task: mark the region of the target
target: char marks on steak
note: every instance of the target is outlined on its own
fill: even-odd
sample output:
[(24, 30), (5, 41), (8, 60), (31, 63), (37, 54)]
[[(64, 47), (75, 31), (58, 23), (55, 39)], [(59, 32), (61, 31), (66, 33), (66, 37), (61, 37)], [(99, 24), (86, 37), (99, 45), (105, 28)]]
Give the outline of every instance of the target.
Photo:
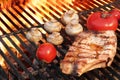
[(117, 38), (114, 31), (101, 31), (97, 32), (91, 31), (83, 31), (85, 32), (81, 32), (76, 38), (72, 45), (69, 49), (65, 56), (65, 58), (61, 61), (60, 66), (61, 69), (63, 73), (68, 74), (77, 74), (79, 76), (88, 71), (98, 68), (104, 68), (111, 65), (112, 62), (116, 53), (117, 39)]

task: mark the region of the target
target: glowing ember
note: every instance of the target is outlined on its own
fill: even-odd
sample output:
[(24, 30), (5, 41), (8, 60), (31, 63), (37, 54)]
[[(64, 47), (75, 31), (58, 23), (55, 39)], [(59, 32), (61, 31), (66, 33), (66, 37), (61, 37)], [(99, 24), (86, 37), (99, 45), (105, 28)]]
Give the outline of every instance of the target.
[(1, 55), (0, 57), (0, 66), (4, 69), (8, 68), (7, 67), (3, 58), (2, 57)]
[[(0, 66), (4, 69), (8, 68), (7, 67), (4, 60), (2, 56), (0, 54)], [(0, 48), (2, 51), (6, 51), (5, 47), (3, 46), (1, 42), (0, 43)]]

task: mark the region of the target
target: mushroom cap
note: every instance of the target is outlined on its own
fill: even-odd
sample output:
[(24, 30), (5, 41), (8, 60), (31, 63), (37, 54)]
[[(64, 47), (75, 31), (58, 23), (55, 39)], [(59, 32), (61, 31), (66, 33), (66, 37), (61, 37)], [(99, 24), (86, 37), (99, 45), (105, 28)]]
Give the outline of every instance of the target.
[(83, 31), (83, 27), (82, 26), (80, 23), (70, 23), (66, 25), (65, 30), (65, 31), (68, 35), (73, 36), (78, 34)]
[(61, 23), (54, 19), (50, 20), (50, 21), (45, 23), (44, 25), (44, 29), (49, 32), (52, 33), (53, 32), (57, 32), (61, 31), (61, 29), (63, 25)]
[(66, 12), (62, 15), (61, 19), (63, 23), (67, 25), (69, 23), (73, 20), (75, 20), (79, 22), (79, 17), (77, 13), (78, 12), (72, 11), (74, 10), (70, 10)]
[(54, 32), (47, 37), (47, 41), (55, 45), (57, 45), (62, 44), (64, 40), (62, 36), (61, 36), (59, 32)]

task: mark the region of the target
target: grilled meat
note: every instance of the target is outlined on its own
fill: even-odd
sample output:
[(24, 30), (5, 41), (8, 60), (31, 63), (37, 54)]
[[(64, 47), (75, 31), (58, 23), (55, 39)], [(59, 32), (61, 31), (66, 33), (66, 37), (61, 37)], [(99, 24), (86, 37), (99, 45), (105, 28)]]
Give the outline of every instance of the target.
[(98, 68), (104, 68), (111, 65), (112, 62), (116, 53), (117, 39), (114, 31), (102, 31), (98, 32), (90, 31), (83, 31), (85, 32), (81, 32), (76, 38), (74, 42), (70, 47), (68, 51), (65, 56), (65, 58), (61, 61), (60, 66), (61, 69), (63, 73), (68, 74), (77, 74), (79, 76), (88, 71)]

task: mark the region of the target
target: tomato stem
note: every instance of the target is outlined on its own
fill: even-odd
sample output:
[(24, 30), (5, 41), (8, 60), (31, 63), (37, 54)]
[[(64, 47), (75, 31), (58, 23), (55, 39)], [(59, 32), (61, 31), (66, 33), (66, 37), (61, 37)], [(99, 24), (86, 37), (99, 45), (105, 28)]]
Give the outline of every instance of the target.
[(101, 17), (102, 18), (106, 18), (110, 16), (111, 15), (107, 12), (102, 12)]

